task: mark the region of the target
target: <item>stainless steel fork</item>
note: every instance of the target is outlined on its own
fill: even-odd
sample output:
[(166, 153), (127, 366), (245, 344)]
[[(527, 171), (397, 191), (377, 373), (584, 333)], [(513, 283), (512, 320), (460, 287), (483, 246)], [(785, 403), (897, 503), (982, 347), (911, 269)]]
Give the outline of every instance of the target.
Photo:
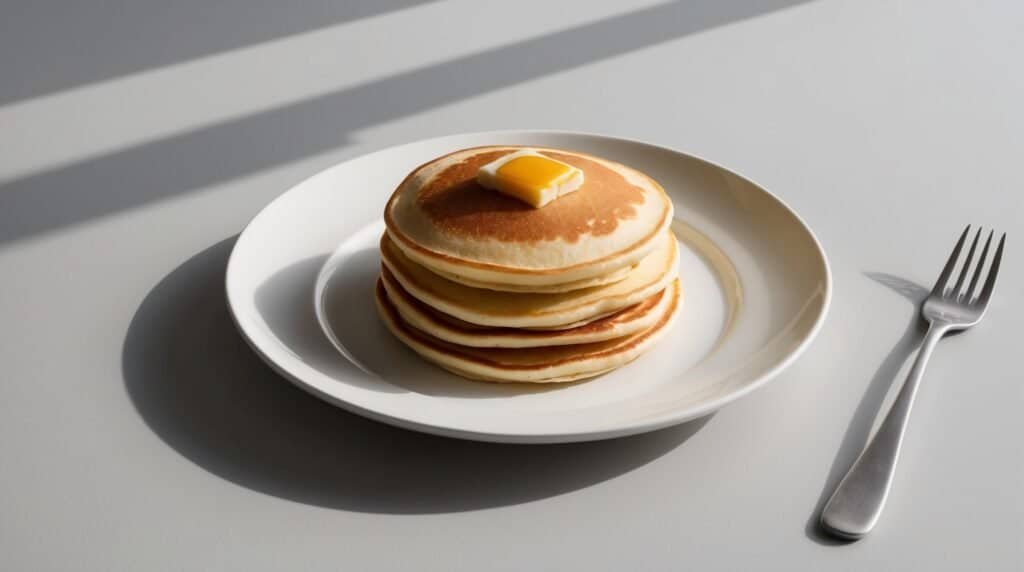
[(889, 493), (909, 416), (925, 367), (937, 343), (947, 332), (970, 328), (981, 320), (989, 303), (999, 269), (1006, 237), (1005, 232), (1000, 239), (981, 290), (975, 294), (995, 231), (990, 231), (968, 285), (963, 288), (971, 269), (981, 233), (980, 227), (975, 235), (955, 282), (950, 287), (950, 280), (970, 229), (969, 225), (963, 232), (922, 308), (922, 316), (929, 323), (928, 331), (912, 368), (884, 420), (867, 446), (844, 477), (823, 509), (820, 522), (823, 529), (832, 534), (845, 539), (858, 539), (869, 533), (878, 520)]

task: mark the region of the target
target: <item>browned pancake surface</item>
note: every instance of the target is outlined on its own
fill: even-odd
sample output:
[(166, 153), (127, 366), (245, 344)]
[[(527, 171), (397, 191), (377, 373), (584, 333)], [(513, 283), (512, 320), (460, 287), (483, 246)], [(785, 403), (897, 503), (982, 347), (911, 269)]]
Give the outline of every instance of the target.
[(519, 200), (483, 187), (477, 183), (475, 177), (480, 167), (517, 149), (507, 149), (478, 153), (441, 171), (420, 191), (417, 200), (420, 207), (438, 228), (449, 235), (509, 242), (534, 242), (560, 239), (574, 244), (583, 235), (601, 236), (613, 233), (621, 221), (636, 217), (635, 206), (644, 203), (644, 193), (641, 188), (631, 184), (619, 173), (598, 162), (580, 156), (547, 151), (542, 153), (583, 170), (585, 179), (580, 189), (538, 209)]

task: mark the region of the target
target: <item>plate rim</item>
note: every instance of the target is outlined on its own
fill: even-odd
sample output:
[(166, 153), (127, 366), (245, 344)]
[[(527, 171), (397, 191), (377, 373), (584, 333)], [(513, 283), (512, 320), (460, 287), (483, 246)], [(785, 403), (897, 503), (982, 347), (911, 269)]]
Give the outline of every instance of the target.
[[(799, 213), (772, 191), (742, 173), (699, 155), (668, 146), (633, 138), (583, 131), (551, 129), (503, 129), (454, 133), (383, 146), (344, 159), (314, 173), (291, 185), (261, 208), (244, 226), (232, 247), (225, 270), (224, 288), (228, 309), (236, 329), (249, 347), (272, 369), (294, 385), (316, 397), (352, 413), (398, 427), (446, 437), (489, 442), (516, 443), (560, 443), (604, 440), (649, 432), (704, 417), (764, 386), (801, 357), (815, 340), (823, 327), (831, 307), (834, 288), (831, 265), (820, 239)], [(232, 297), (232, 277), (238, 264), (239, 245), (256, 222), (293, 191), (345, 164), (368, 156), (401, 148), (449, 139), (491, 136), (510, 137), (536, 135), (563, 136), (595, 139), (641, 146), (690, 158), (726, 172), (750, 184), (772, 199), (796, 220), (809, 237), (821, 261), (824, 286), (821, 308), (806, 336), (779, 362), (736, 390), (687, 410), (672, 410), (640, 421), (597, 430), (532, 433), (485, 431), (459, 428), (437, 423), (428, 423), (385, 413), (342, 399), (323, 390), (291, 373), (269, 356), (247, 332), (239, 318), (239, 301)], [(323, 264), (332, 260), (334, 251), (330, 252)]]

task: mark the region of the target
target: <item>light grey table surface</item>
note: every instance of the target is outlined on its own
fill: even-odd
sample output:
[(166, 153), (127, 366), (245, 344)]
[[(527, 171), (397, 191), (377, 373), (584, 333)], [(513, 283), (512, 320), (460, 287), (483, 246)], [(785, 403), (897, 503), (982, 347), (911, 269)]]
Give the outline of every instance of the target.
[[(1024, 233), (1024, 34), (1021, 2), (842, 1), (531, 2), (427, 1), (297, 2), (199, 1), (83, 2), (5, 2), (0, 20), (0, 570), (965, 570), (1024, 569), (1024, 380), (1020, 376)], [(292, 184), (337, 161), (389, 145), (451, 132), (522, 127), (586, 130), (643, 139), (707, 156), (759, 181), (794, 207), (820, 236), (834, 269), (835, 297), (828, 321), (810, 350), (777, 380), (701, 423), (617, 441), (563, 446), (499, 446), (435, 438), (378, 425), (321, 403), (277, 377), (249, 351), (232, 327), (222, 297), (222, 275), (232, 239), (257, 210)], [(891, 500), (877, 532), (860, 543), (834, 546), (809, 527), (824, 496), (865, 441), (874, 413), (920, 335), (914, 320), (915, 285), (929, 285), (966, 222), (1009, 230), (1009, 250), (989, 316), (979, 328), (941, 343), (920, 395)]]

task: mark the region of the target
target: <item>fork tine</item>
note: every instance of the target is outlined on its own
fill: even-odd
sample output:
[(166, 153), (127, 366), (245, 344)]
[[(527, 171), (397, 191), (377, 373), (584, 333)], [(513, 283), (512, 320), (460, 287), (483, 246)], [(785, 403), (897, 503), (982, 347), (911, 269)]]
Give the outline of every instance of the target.
[(994, 230), (991, 230), (985, 243), (979, 258), (979, 262), (968, 287), (964, 294), (964, 300), (970, 302), (976, 290), (975, 289), (985, 265), (992, 239), (994, 235)]
[(1000, 240), (997, 248), (987, 277), (981, 293), (978, 298), (977, 303), (983, 306), (987, 304), (992, 293), (999, 268), (1005, 241), (1006, 235), (1004, 232)]
[(964, 230), (933, 288), (931, 295), (942, 296), (944, 292), (947, 281), (955, 266), (966, 237), (970, 229), (970, 224)]
[[(954, 299), (959, 299), (961, 290), (968, 274), (970, 273), (971, 265), (982, 230), (980, 226), (977, 230), (968, 252), (964, 263), (954, 286), (950, 293)], [(982, 262), (984, 262), (984, 258), (981, 258)]]

